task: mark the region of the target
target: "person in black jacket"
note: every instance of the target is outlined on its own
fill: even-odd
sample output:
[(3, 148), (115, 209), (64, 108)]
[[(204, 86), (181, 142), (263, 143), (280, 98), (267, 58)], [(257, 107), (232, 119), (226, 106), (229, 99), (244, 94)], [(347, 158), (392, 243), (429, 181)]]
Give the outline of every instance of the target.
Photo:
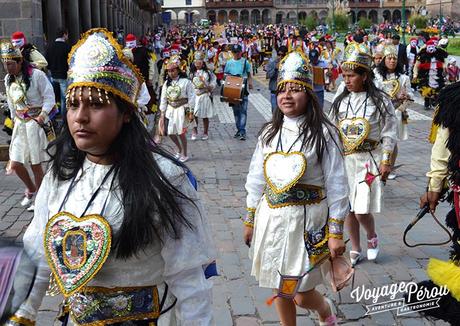
[(61, 116), (65, 121), (66, 111), (66, 102), (65, 97), (67, 86), (67, 77), (68, 65), (67, 61), (68, 55), (71, 49), (70, 45), (67, 43), (68, 37), (68, 31), (64, 28), (60, 28), (57, 32), (57, 37), (53, 43), (51, 43), (46, 52), (45, 56), (48, 63), (48, 68), (51, 74), (51, 80), (53, 84), (59, 84), (60, 96), (60, 112)]

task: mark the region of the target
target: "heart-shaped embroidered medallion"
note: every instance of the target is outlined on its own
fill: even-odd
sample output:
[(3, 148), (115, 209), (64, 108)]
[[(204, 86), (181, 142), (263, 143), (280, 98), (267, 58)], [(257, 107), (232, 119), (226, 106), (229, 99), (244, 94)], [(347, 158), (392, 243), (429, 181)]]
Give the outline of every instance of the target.
[(383, 82), (384, 90), (389, 95), (391, 99), (394, 99), (398, 93), (400, 89), (400, 84), (398, 79), (389, 79), (391, 80), (386, 80)]
[(275, 194), (279, 194), (288, 190), (297, 183), (300, 178), (304, 175), (307, 167), (307, 162), (303, 153), (297, 151), (288, 153), (280, 152), (274, 152), (267, 155), (264, 162), (264, 173), (265, 179), (268, 185)]
[(369, 134), (370, 130), (370, 126), (368, 121), (364, 118), (357, 117), (359, 118), (351, 118), (344, 119), (339, 122), (339, 130), (343, 143), (345, 152), (351, 152), (355, 150), (358, 146), (362, 144)]
[(107, 221), (100, 215), (90, 215), (79, 218), (67, 212), (60, 212), (52, 217), (48, 222), (45, 231), (44, 241), (45, 253), (55, 279), (63, 295), (67, 297), (78, 291), (90, 281), (100, 269), (105, 262), (109, 254), (111, 246), (111, 228)]

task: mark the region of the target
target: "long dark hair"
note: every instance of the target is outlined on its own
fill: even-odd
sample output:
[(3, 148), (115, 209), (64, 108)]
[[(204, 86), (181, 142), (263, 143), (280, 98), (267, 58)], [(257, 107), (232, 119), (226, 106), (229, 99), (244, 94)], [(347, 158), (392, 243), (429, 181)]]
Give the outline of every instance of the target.
[[(192, 62), (190, 66), (190, 77), (193, 77), (194, 74), (197, 70), (196, 66), (194, 62)], [(203, 65), (201, 69), (207, 73), (209, 78), (210, 78), (210, 72), (205, 62), (203, 60)]]
[[(23, 81), (26, 86), (26, 90), (28, 90), (30, 86), (31, 81), (30, 80), (33, 68), (27, 60), (23, 59), (22, 60), (22, 64), (20, 58), (14, 58), (16, 59), (12, 59), (17, 63), (21, 63), (21, 76)], [(7, 85), (9, 86), (16, 80), (16, 76), (9, 74), (7, 80)]]
[[(124, 213), (123, 221), (119, 232), (114, 236), (113, 247), (118, 258), (128, 258), (145, 248), (156, 240), (160, 241), (167, 235), (177, 239), (181, 237), (183, 227), (193, 228), (192, 224), (188, 221), (180, 206), (180, 201), (188, 200), (192, 206), (194, 202), (175, 187), (161, 171), (159, 166), (152, 154), (157, 154), (171, 161), (175, 161), (173, 157), (154, 142), (137, 115), (133, 113), (130, 118), (130, 122), (124, 123), (120, 132), (107, 152), (116, 158), (114, 163), (119, 185), (121, 190)], [(64, 123), (61, 133), (57, 139), (49, 145), (47, 151), (51, 158), (51, 170), (55, 178), (61, 181), (69, 180), (76, 176), (83, 165), (86, 153), (78, 149), (70, 133), (67, 123)], [(114, 98), (120, 114), (132, 110), (122, 99)], [(173, 163), (184, 167), (180, 162)]]
[[(378, 72), (384, 79), (385, 81), (387, 78), (387, 74), (389, 73), (385, 63), (385, 58), (387, 57), (384, 57), (381, 61), (376, 67)], [(404, 74), (404, 69), (402, 64), (398, 59), (396, 67), (394, 72), (397, 78), (401, 75)]]
[[(374, 76), (373, 71), (362, 67), (358, 66), (352, 71), (360, 75), (368, 74), (364, 82), (364, 90), (368, 93), (369, 99), (373, 101), (378, 110), (381, 115), (390, 114), (388, 107), (389, 99), (387, 94), (382, 90), (376, 87), (374, 80)], [(336, 118), (338, 117), (340, 104), (344, 98), (350, 94), (350, 91), (345, 87), (341, 94), (337, 96), (332, 105), (330, 110)]]
[[(304, 112), (305, 118), (299, 127), (302, 134), (301, 138), (302, 140), (301, 151), (314, 145), (318, 159), (321, 163), (325, 148), (327, 151), (327, 142), (323, 127), (326, 127), (330, 134), (338, 134), (337, 128), (330, 122), (320, 105), (317, 96), (308, 88), (305, 90), (309, 97), (305, 113)], [(277, 134), (282, 127), (284, 118), (284, 115), (278, 107), (274, 111), (272, 120), (264, 125), (260, 130), (259, 135), (262, 135), (262, 140), (265, 145), (268, 145), (274, 141)]]
[[(166, 72), (165, 80), (166, 82), (166, 86), (170, 86), (171, 85), (171, 81), (172, 81), (168, 73)], [(182, 69), (177, 68), (179, 71), (178, 77), (181, 78), (187, 78), (187, 74), (181, 70)]]

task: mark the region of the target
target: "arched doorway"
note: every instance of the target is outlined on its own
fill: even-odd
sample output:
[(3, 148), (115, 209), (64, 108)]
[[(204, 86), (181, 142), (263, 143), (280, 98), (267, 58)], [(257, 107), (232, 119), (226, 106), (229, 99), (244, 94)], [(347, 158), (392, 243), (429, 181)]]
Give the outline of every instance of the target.
[(372, 22), (372, 23), (376, 24), (378, 21), (378, 14), (376, 10), (371, 10), (369, 13), (369, 18)]
[(318, 19), (318, 13), (314, 10), (312, 10), (309, 15), (309, 16), (316, 17), (314, 18)]
[(356, 23), (356, 15), (355, 11), (350, 11), (349, 16), (350, 14), (351, 20), (351, 21), (353, 24)]
[(219, 10), (217, 18), (217, 20), (219, 24), (223, 24), (227, 22), (227, 12), (224, 10)]
[(296, 13), (297, 12), (291, 11), (289, 12), (288, 12), (286, 21), (287, 21), (288, 24), (295, 24), (296, 22)]
[(383, 17), (385, 22), (390, 22), (391, 20), (391, 14), (389, 10), (385, 10), (383, 13)]
[(177, 15), (177, 21), (184, 22), (186, 22), (186, 19), (188, 19), (188, 13), (186, 11), (182, 10), (183, 11), (179, 11)]
[(284, 16), (283, 12), (277, 12), (276, 14), (275, 23), (277, 24), (281, 24), (283, 21), (283, 16)]
[(393, 23), (400, 23), (401, 21), (401, 11), (399, 10), (394, 10), (393, 12), (392, 19)]
[(319, 16), (319, 20), (321, 23), (325, 23), (326, 21), (327, 16), (327, 12), (326, 10), (322, 10), (321, 12), (320, 10)]
[(262, 24), (270, 24), (271, 22), (271, 13), (269, 9), (264, 9), (262, 12)]
[(242, 10), (240, 13), (240, 23), (245, 24), (249, 24), (249, 11), (247, 10)]
[(257, 9), (253, 9), (251, 13), (251, 23), (254, 24), (260, 24), (261, 20), (261, 18), (260, 11)]
[(216, 22), (216, 12), (213, 10), (209, 10), (207, 16), (209, 21), (213, 24), (217, 23)]
[(301, 23), (306, 19), (307, 15), (307, 13), (303, 11), (301, 11), (300, 13), (299, 11), (298, 18), (299, 22)]
[(236, 10), (231, 10), (229, 13), (229, 21), (234, 22), (239, 22), (238, 17), (238, 11)]
[(362, 10), (358, 12), (357, 18), (358, 22), (361, 18), (366, 18), (367, 20), (367, 15), (366, 11)]

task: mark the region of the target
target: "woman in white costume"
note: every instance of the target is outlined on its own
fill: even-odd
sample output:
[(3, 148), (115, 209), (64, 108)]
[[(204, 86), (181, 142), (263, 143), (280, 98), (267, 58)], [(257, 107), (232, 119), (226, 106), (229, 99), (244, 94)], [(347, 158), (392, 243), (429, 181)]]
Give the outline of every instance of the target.
[[(32, 67), (27, 61), (23, 60), (20, 50), (15, 48), (8, 40), (3, 40), (0, 45), (0, 55), (7, 74), (5, 78), (5, 84), (8, 106), (14, 121), (14, 125), (9, 152), (10, 162), (9, 169), (15, 172), (26, 186), (25, 196), (21, 203), (22, 206), (31, 205), (34, 196), (40, 187), (44, 173), (40, 164), (46, 160), (46, 148), (48, 144), (47, 136), (41, 126), (48, 121), (48, 115), (55, 105), (55, 98), (53, 89), (45, 73)], [(25, 166), (30, 164), (35, 179), (32, 180)], [(28, 210), (34, 210), (32, 205)]]
[[(142, 78), (130, 61), (125, 58), (111, 33), (100, 28), (87, 31), (70, 53), (67, 122), (55, 144), (55, 153), (51, 159), (51, 166), (37, 195), (35, 215), (24, 236), (24, 244), (30, 256), (36, 259), (41, 271), (51, 270), (53, 290), (58, 290), (66, 297), (64, 312), (68, 313), (71, 325), (99, 324), (108, 325), (212, 325), (211, 285), (205, 278), (202, 266), (213, 260), (214, 254), (202, 205), (181, 164), (154, 143), (136, 113), (136, 103)], [(33, 320), (41, 300), (39, 294), (14, 316)], [(41, 278), (34, 284), (33, 293), (43, 293), (49, 284)]]
[[(288, 326), (296, 324), (296, 304), (303, 308), (315, 310), (319, 315), (321, 325), (336, 325), (337, 321), (331, 301), (315, 290), (315, 287), (323, 282), (321, 270), (318, 266), (307, 275), (303, 276), (309, 268), (314, 266), (330, 251), (333, 257), (343, 254), (345, 247), (343, 239), (343, 222), (348, 212), (348, 188), (344, 163), (337, 130), (325, 116), (312, 89), (312, 71), (307, 58), (301, 53), (293, 51), (280, 62), (277, 100), (279, 109), (275, 110), (273, 120), (263, 127), (250, 165), (246, 184), (248, 213), (244, 221), (244, 240), (249, 247), (252, 260), (252, 269), (251, 274), (255, 276), (261, 287), (279, 289), (274, 302), (282, 324)], [(298, 279), (296, 290), (286, 294), (281, 283), (287, 275)]]
[(160, 103), (160, 112), (159, 127), (161, 135), (166, 134), (165, 117), (167, 120), (167, 133), (175, 144), (178, 150), (176, 157), (182, 162), (188, 161), (187, 150), (187, 137), (186, 139), (187, 128), (194, 119), (193, 111), (195, 104), (195, 94), (193, 86), (185, 73), (181, 71), (181, 60), (179, 56), (175, 55), (170, 58), (166, 65), (167, 75), (166, 80), (162, 88)]
[[(409, 77), (404, 73), (404, 69), (402, 64), (398, 62), (398, 54), (395, 46), (391, 44), (384, 46), (383, 53), (383, 59), (379, 65), (373, 70), (376, 78), (376, 82), (390, 97), (394, 107), (397, 120), (398, 132), (398, 137), (399, 141), (406, 140), (408, 139), (408, 114), (406, 110), (414, 98)], [(392, 170), (394, 167), (398, 152), (398, 147), (396, 143), (392, 156), (391, 163)], [(396, 175), (394, 171), (387, 176), (389, 180), (395, 179)]]
[(393, 106), (388, 96), (374, 84), (374, 78), (370, 67), (372, 58), (366, 45), (355, 43), (350, 43), (345, 50), (344, 61), (342, 65), (344, 83), (339, 88), (331, 108), (330, 116), (332, 121), (338, 126), (345, 150), (345, 160), (350, 192), (350, 200), (351, 210), (346, 220), (345, 224), (349, 232), (352, 245), (350, 256), (353, 266), (363, 258), (360, 243), (360, 224), (364, 227), (367, 234), (367, 259), (375, 260), (379, 250), (378, 240), (372, 213), (377, 213), (381, 211), (382, 204), (383, 184), (391, 170), (391, 156), (397, 140), (396, 119)]
[(214, 109), (212, 99), (212, 93), (216, 86), (216, 77), (206, 66), (204, 62), (205, 56), (203, 52), (196, 51), (195, 58), (190, 70), (191, 71), (190, 78), (195, 89), (195, 96), (196, 94), (194, 114), (196, 125), (193, 129), (191, 139), (196, 141), (198, 133), (198, 119), (203, 119), (203, 128), (204, 128), (202, 140), (206, 140), (210, 137), (208, 136), (209, 124), (209, 119), (214, 116)]

